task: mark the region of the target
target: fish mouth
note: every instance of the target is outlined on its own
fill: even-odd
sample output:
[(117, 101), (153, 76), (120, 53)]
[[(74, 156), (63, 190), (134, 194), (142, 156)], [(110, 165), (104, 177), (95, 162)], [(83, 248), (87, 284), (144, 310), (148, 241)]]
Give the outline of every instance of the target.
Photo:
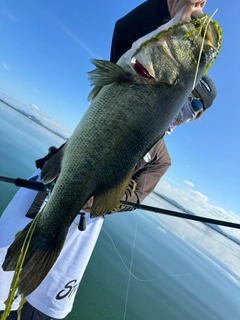
[(211, 17), (202, 12), (198, 7), (194, 9), (187, 7), (178, 12), (180, 13), (165, 25), (165, 28), (160, 27), (149, 35), (143, 37), (134, 43), (130, 51), (131, 56), (130, 59), (130, 66), (135, 73), (143, 79), (159, 81), (159, 75), (155, 69), (156, 57), (153, 50), (150, 51), (151, 43), (155, 43), (163, 53), (166, 56), (175, 64), (178, 64), (178, 56), (177, 51), (172, 49), (168, 42), (171, 36), (171, 33), (177, 32), (178, 27), (182, 36), (182, 37), (189, 40), (192, 45), (192, 54), (197, 55), (199, 49), (199, 52), (196, 62), (200, 63), (200, 57), (204, 58), (206, 61), (205, 73), (206, 72), (218, 55), (221, 46), (222, 38), (222, 32), (217, 22), (214, 22)]
[(211, 49), (211, 51), (219, 51), (221, 43), (221, 31), (219, 26), (211, 20), (211, 18), (199, 10), (196, 10), (192, 12), (191, 16), (192, 22), (194, 22), (195, 28), (200, 30), (200, 34), (201, 36), (204, 40), (205, 45), (209, 46)]
[(135, 72), (140, 76), (144, 78), (149, 79), (153, 78), (153, 77), (148, 71), (137, 59), (133, 57), (131, 61), (131, 65)]

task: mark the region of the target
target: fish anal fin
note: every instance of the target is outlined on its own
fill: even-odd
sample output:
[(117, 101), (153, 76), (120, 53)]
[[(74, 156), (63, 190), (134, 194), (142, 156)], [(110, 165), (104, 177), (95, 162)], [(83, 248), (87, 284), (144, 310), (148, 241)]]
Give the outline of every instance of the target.
[(131, 180), (134, 171), (134, 167), (120, 182), (112, 188), (108, 190), (103, 191), (99, 190), (99, 191), (94, 193), (94, 197), (93, 204), (91, 208), (90, 213), (91, 218), (92, 218), (103, 215), (109, 212), (113, 211), (113, 210), (120, 202), (120, 201), (124, 194)]
[(61, 164), (62, 160), (66, 147), (67, 143), (55, 153), (44, 165), (41, 172), (41, 181), (45, 184), (47, 184), (53, 181), (59, 174), (61, 170)]
[[(64, 243), (67, 232), (67, 230), (65, 230), (50, 239), (45, 238), (41, 235), (40, 235), (36, 229), (30, 242), (28, 250), (26, 255), (20, 275), (18, 285), (18, 290), (24, 297), (28, 295), (38, 287), (38, 286), (46, 276), (57, 259), (60, 253)], [(3, 270), (6, 271), (15, 270), (19, 256), (21, 252), (24, 241), (29, 229), (32, 222), (27, 225), (17, 237), (8, 249), (5, 259), (2, 265)]]

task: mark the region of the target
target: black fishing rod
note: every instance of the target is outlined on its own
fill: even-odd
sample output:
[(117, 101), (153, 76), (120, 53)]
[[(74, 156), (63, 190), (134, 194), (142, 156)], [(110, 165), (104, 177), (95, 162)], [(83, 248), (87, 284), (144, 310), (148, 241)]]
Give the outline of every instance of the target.
[[(190, 220), (200, 221), (200, 222), (219, 225), (234, 228), (240, 229), (240, 224), (214, 219), (182, 213), (174, 211), (163, 209), (145, 205), (124, 201), (120, 201), (120, 204), (137, 209), (139, 209), (152, 212), (166, 215), (173, 216)], [(48, 188), (47, 186), (40, 182), (32, 181), (19, 178), (14, 179), (8, 177), (0, 176), (0, 181), (6, 182), (14, 184), (19, 187), (22, 187), (42, 192), (47, 192)]]
[(46, 187), (43, 183), (35, 181), (18, 178), (15, 179), (3, 176), (0, 176), (0, 181), (14, 184), (19, 187), (23, 187), (29, 189), (31, 189), (37, 191), (46, 192)]
[(182, 213), (174, 211), (163, 209), (145, 205), (124, 201), (120, 201), (121, 204), (124, 205), (138, 209), (144, 210), (156, 213), (164, 214), (166, 215), (173, 216), (190, 220), (200, 221), (201, 222), (213, 224), (235, 228), (240, 229), (240, 224), (210, 218), (199, 216), (191, 215), (186, 213)]

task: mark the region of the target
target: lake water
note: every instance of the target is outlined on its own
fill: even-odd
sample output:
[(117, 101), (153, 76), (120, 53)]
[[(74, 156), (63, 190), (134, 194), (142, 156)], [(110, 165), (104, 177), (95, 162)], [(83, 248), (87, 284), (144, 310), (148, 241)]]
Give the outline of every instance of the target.
[[(221, 320), (240, 320), (240, 246), (234, 242), (201, 223), (188, 221), (181, 219), (137, 210), (133, 212), (119, 213), (106, 218), (98, 241), (78, 291), (73, 310), (65, 319), (72, 319), (141, 320), (146, 319), (181, 320)], [(0, 103), (0, 175), (16, 178), (16, 177), (27, 178), (35, 170), (34, 161), (47, 153), (48, 147), (52, 145), (59, 146), (64, 142), (61, 138), (31, 121), (12, 109)], [(17, 190), (16, 186), (6, 183), (0, 182), (0, 215)], [(145, 204), (172, 210), (178, 210), (173, 205), (155, 195), (151, 195), (146, 199)]]

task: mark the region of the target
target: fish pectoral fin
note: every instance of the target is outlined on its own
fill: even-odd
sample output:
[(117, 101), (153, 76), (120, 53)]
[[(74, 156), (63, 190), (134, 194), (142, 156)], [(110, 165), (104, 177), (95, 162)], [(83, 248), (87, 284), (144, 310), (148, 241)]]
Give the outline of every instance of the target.
[(92, 86), (93, 85), (104, 87), (103, 86), (117, 82), (127, 82), (131, 81), (132, 77), (132, 75), (126, 71), (119, 65), (112, 62), (106, 60), (102, 60), (92, 59), (91, 61), (96, 67), (97, 68), (92, 71), (88, 72), (88, 78)]
[(108, 190), (101, 190), (94, 193), (94, 197), (93, 204), (91, 208), (90, 213), (91, 218), (92, 218), (103, 215), (110, 212), (114, 210), (114, 208), (118, 205), (130, 183), (134, 171), (134, 167), (125, 177), (125, 178), (121, 180), (122, 181), (110, 189)]
[(88, 78), (90, 82), (94, 87), (88, 96), (88, 101), (90, 101), (94, 99), (105, 85), (108, 85), (114, 83), (119, 83), (124, 84), (131, 83), (132, 81), (132, 75), (124, 70), (121, 66), (114, 63), (106, 60), (102, 60), (92, 59), (91, 61), (97, 68), (92, 71), (88, 72)]
[(62, 148), (59, 149), (44, 165), (40, 175), (42, 183), (47, 184), (53, 182), (58, 176), (60, 172), (61, 168), (61, 164), (62, 160), (66, 147), (67, 143), (65, 143)]
[(88, 101), (90, 101), (94, 99), (105, 85), (108, 85), (113, 83), (130, 84), (132, 83), (132, 75), (123, 69), (121, 66), (114, 63), (106, 60), (102, 60), (92, 59), (91, 61), (96, 67), (97, 68), (92, 71), (88, 72), (88, 78), (91, 84), (95, 86), (89, 94), (88, 97)]

